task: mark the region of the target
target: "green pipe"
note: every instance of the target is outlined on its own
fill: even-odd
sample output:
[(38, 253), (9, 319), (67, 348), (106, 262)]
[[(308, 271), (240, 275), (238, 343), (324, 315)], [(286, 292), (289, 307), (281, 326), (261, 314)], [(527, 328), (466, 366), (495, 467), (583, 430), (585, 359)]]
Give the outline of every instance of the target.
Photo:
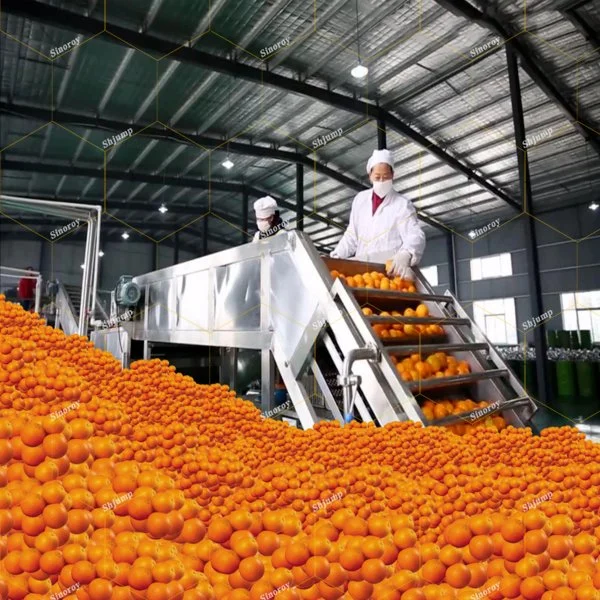
[(575, 363), (571, 361), (558, 360), (556, 364), (557, 382), (557, 393), (559, 397), (574, 398), (577, 394)]
[(597, 369), (595, 364), (591, 362), (577, 361), (576, 365), (577, 383), (580, 397), (587, 398), (597, 398)]

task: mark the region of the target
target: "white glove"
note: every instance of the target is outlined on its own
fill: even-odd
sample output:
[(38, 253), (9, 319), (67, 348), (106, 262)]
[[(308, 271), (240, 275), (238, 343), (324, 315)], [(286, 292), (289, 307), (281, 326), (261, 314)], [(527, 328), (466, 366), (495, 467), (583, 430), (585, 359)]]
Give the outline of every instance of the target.
[(413, 279), (413, 274), (410, 265), (412, 258), (411, 252), (402, 249), (397, 252), (392, 259), (391, 265), (388, 270), (388, 274), (411, 280)]
[(331, 258), (337, 259), (341, 258), (339, 254), (338, 254), (335, 250), (331, 252), (330, 255)]

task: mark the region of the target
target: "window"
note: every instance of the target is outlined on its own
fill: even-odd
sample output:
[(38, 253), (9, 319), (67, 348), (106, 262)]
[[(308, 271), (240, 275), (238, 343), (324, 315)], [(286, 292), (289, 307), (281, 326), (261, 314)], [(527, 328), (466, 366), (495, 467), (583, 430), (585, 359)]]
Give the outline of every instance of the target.
[(499, 299), (482, 300), (473, 302), (473, 311), (474, 319), (477, 324), (483, 331), (491, 342), (498, 344), (518, 344), (516, 321), (515, 303), (514, 298), (503, 298)]
[(512, 275), (512, 262), (510, 252), (501, 254), (477, 258), (471, 259), (470, 263), (471, 275), (471, 280), (479, 280), (483, 279), (503, 277)]
[(592, 342), (600, 342), (600, 290), (594, 291), (565, 293), (561, 294), (561, 303), (563, 324), (563, 328), (567, 330), (591, 330)]
[(438, 276), (438, 266), (434, 265), (434, 266), (425, 267), (421, 268), (421, 273), (432, 287), (439, 285)]

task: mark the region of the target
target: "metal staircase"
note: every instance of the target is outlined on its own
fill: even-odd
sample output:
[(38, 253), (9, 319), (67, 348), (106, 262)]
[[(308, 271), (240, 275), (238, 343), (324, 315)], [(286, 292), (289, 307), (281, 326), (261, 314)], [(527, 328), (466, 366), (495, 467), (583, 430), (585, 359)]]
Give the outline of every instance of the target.
[[(470, 419), (475, 411), (430, 422), (425, 417), (419, 403), (423, 399), (467, 398), (491, 403), (488, 414), (501, 413), (508, 423), (520, 427), (528, 425), (536, 407), (507, 365), (451, 294), (436, 295), (416, 269), (416, 293), (351, 288), (329, 274), (333, 268), (347, 275), (384, 270), (384, 266), (321, 257), (305, 234), (293, 231), (256, 244), (248, 244), (133, 278), (143, 291), (143, 304), (131, 326), (131, 339), (144, 342), (144, 357), (150, 358), (153, 343), (185, 344), (261, 350), (263, 411), (273, 409), (273, 379), (276, 366), (293, 403), (293, 411), (305, 429), (324, 417), (345, 421), (350, 417), (381, 424), (410, 419), (429, 425), (446, 424)], [(470, 374), (407, 382), (401, 380), (392, 358), (418, 352), (425, 356), (440, 350), (470, 363)], [(372, 328), (376, 323), (439, 324), (444, 328), (442, 336), (380, 339)], [(395, 317), (365, 316), (360, 307), (368, 305), (382, 311), (403, 310), (425, 303), (429, 310), (429, 317)], [(103, 335), (120, 334), (109, 329)]]

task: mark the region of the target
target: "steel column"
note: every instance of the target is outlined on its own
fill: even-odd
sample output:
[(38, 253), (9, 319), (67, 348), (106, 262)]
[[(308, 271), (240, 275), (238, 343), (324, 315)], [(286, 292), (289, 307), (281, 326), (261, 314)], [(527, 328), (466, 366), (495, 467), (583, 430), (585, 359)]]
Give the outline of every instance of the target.
[(386, 124), (383, 119), (378, 119), (377, 124), (377, 129), (378, 149), (387, 149), (387, 139)]
[(209, 217), (207, 214), (204, 218), (203, 223), (202, 246), (202, 255), (204, 256), (208, 254), (208, 250), (209, 222)]
[(304, 169), (302, 164), (297, 164), (296, 167), (296, 228), (302, 232), (304, 229)]
[(456, 257), (455, 237), (452, 231), (448, 231), (446, 235), (448, 264), (449, 284), (448, 282), (449, 288), (453, 295), (458, 298), (457, 264)]
[[(523, 200), (523, 207), (525, 211), (526, 229), (525, 237), (526, 243), (526, 258), (528, 267), (529, 289), (533, 316), (538, 316), (544, 313), (535, 223), (533, 217), (532, 189), (528, 171), (529, 167), (527, 153), (523, 148), (523, 142), (526, 137), (517, 55), (511, 46), (507, 44), (506, 51), (511, 98), (521, 191)], [(548, 405), (552, 400), (552, 387), (550, 383), (548, 366), (545, 327), (543, 323), (533, 329), (536, 355), (536, 365), (538, 384), (538, 398)]]
[(241, 243), (244, 244), (248, 242), (249, 213), (249, 194), (247, 188), (244, 188), (242, 192), (242, 205), (241, 228)]

